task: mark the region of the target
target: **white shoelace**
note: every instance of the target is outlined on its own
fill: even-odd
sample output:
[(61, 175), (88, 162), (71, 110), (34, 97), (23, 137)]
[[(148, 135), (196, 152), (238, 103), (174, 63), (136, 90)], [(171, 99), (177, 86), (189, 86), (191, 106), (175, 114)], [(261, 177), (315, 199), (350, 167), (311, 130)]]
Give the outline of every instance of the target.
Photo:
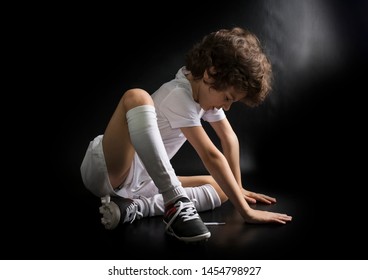
[(124, 223), (127, 222), (133, 223), (135, 219), (139, 219), (143, 217), (143, 216), (142, 212), (138, 211), (138, 205), (134, 203), (133, 203), (129, 205), (126, 210), (126, 215), (124, 219)]
[(166, 226), (166, 229), (168, 229), (171, 225), (178, 215), (182, 218), (184, 222), (191, 220), (197, 219), (200, 217), (199, 216), (192, 202), (184, 202), (180, 201), (175, 204), (175, 207), (177, 207), (176, 213), (175, 213)]

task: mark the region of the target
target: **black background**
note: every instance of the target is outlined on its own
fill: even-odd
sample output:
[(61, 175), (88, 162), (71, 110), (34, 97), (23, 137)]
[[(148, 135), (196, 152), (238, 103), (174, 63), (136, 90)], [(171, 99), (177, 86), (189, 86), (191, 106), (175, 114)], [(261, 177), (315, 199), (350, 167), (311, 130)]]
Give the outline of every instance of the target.
[[(16, 76), (8, 95), (15, 105), (4, 119), (6, 161), (3, 212), (3, 235), (12, 245), (0, 255), (5, 259), (40, 258), (63, 258), (66, 248), (75, 248), (72, 227), (83, 220), (95, 222), (92, 218), (87, 218), (89, 207), (95, 207), (91, 194), (84, 188), (80, 177), (79, 168), (89, 141), (102, 133), (122, 93), (132, 87), (141, 87), (152, 92), (163, 83), (171, 79), (183, 64), (184, 54), (191, 46), (209, 32), (238, 25), (247, 27), (259, 36), (273, 63), (275, 76), (273, 93), (260, 108), (247, 109), (237, 104), (227, 114), (241, 140), (242, 169), (245, 185), (256, 191), (283, 194), (300, 202), (300, 226), (292, 239), (306, 242), (299, 255), (279, 254), (280, 258), (305, 258), (305, 252), (315, 252), (311, 259), (358, 259), (367, 247), (365, 239), (365, 188), (366, 152), (364, 135), (366, 130), (365, 111), (368, 38), (367, 5), (362, 1), (266, 1), (189, 2), (164, 4), (137, 2), (115, 6), (97, 4), (53, 6), (41, 11), (33, 5), (34, 13), (24, 7), (8, 25), (17, 31), (10, 32), (10, 72)], [(187, 145), (173, 158), (173, 165), (179, 175), (204, 173), (204, 169), (191, 147)], [(102, 247), (91, 240), (91, 246)], [(66, 258), (73, 258), (72, 249)]]

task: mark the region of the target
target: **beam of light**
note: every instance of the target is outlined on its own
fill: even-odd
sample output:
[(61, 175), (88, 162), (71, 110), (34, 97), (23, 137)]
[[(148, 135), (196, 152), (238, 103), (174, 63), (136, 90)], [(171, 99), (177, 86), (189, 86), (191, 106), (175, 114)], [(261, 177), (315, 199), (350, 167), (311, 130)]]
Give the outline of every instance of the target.
[(304, 80), (309, 78), (319, 69), (331, 69), (339, 64), (343, 58), (342, 54), (344, 47), (344, 42), (338, 37), (339, 27), (333, 13), (333, 8), (322, 1), (313, 0), (305, 1), (287, 1), (267, 1), (263, 8), (262, 26), (269, 54), (275, 69), (276, 69), (279, 81), (281, 79), (287, 83), (300, 83)]

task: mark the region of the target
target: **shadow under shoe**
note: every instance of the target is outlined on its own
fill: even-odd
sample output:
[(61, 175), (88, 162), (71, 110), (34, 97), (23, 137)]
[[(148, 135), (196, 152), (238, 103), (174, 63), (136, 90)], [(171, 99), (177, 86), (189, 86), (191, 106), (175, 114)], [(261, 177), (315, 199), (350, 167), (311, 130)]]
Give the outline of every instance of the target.
[(166, 233), (173, 236), (182, 241), (189, 242), (194, 242), (203, 240), (207, 240), (211, 235), (211, 233), (203, 222), (196, 209), (193, 203), (187, 198), (184, 197), (179, 199), (174, 203), (166, 207), (166, 208), (163, 220), (166, 225)]
[(143, 215), (138, 208), (138, 204), (131, 199), (122, 197), (115, 196), (111, 197), (108, 195), (101, 198), (102, 205), (99, 209), (100, 214), (102, 214), (101, 223), (104, 225), (105, 229), (111, 230), (116, 228), (120, 223), (132, 223), (135, 219), (139, 219), (143, 217)]

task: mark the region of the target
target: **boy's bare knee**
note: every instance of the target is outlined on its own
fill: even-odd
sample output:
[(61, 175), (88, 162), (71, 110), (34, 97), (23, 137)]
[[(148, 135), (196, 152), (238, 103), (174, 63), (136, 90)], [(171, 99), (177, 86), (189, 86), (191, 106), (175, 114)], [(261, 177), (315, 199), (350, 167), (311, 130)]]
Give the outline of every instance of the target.
[(126, 91), (122, 97), (121, 101), (123, 105), (126, 110), (127, 111), (135, 107), (143, 105), (154, 105), (153, 101), (149, 93), (142, 89), (136, 88), (132, 89), (130, 89)]

